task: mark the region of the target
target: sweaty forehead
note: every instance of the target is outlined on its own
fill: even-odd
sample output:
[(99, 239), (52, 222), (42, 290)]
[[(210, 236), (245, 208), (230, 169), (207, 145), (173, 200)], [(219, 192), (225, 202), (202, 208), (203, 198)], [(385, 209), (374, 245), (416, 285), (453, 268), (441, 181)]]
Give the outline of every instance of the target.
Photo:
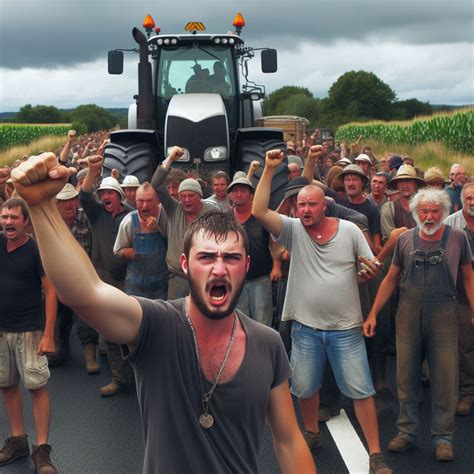
[(205, 252), (214, 253), (245, 253), (244, 245), (242, 236), (241, 236), (234, 232), (230, 232), (224, 239), (220, 238), (216, 241), (216, 235), (211, 235), (203, 230), (201, 230), (194, 235), (192, 246), (193, 253)]
[(308, 185), (301, 189), (299, 193), (298, 194), (298, 201), (316, 200), (318, 201), (324, 199), (324, 192), (320, 188), (313, 185)]

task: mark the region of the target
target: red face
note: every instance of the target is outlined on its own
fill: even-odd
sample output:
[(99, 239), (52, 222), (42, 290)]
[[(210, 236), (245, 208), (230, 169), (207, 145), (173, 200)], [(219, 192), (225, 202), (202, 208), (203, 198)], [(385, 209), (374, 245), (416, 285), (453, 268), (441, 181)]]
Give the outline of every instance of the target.
[(363, 191), (364, 185), (363, 179), (359, 176), (354, 174), (349, 174), (344, 176), (344, 184), (346, 195), (350, 197), (354, 197), (362, 195)]
[(104, 205), (105, 210), (110, 213), (114, 214), (120, 211), (121, 205), (121, 197), (118, 192), (113, 190), (106, 189), (99, 191), (99, 196)]
[(218, 200), (225, 200), (227, 197), (227, 188), (228, 184), (226, 179), (222, 177), (220, 178), (213, 178), (212, 181), (212, 191), (215, 195)]
[(74, 219), (76, 217), (77, 211), (79, 204), (79, 198), (75, 197), (67, 200), (57, 200), (57, 206), (60, 213), (63, 218), (67, 221)]
[(253, 199), (253, 194), (249, 186), (237, 184), (231, 188), (231, 198), (233, 202), (236, 207), (250, 205)]
[(297, 216), (305, 227), (309, 228), (318, 225), (324, 215), (327, 206), (323, 191), (321, 189), (309, 186), (302, 189), (299, 193), (297, 199)]
[(29, 220), (24, 218), (22, 211), (20, 207), (16, 207), (11, 209), (3, 208), (1, 212), (2, 226), (4, 234), (7, 239), (11, 241), (17, 241), (23, 239), (26, 234), (26, 230)]
[(193, 215), (198, 214), (201, 209), (202, 204), (200, 195), (192, 191), (183, 191), (179, 193), (179, 200), (182, 206), (185, 213)]
[(136, 196), (136, 205), (139, 216), (142, 220), (146, 220), (149, 217), (158, 215), (159, 199), (156, 193), (153, 189), (145, 190), (142, 189), (137, 191)]
[(191, 298), (203, 315), (211, 319), (222, 319), (232, 314), (237, 303), (244, 283), (250, 260), (246, 254), (242, 241), (242, 237), (234, 233), (229, 234), (225, 241), (216, 242), (215, 238), (210, 237), (200, 232), (194, 236), (188, 259), (183, 255), (181, 261), (183, 270), (188, 276)]
[(417, 208), (417, 217), (416, 221), (422, 232), (429, 236), (433, 235), (439, 230), (442, 225), (442, 221), (445, 216), (443, 214), (443, 210), (441, 204), (425, 202), (420, 202)]
[(377, 196), (381, 196), (385, 193), (387, 186), (387, 181), (385, 177), (381, 176), (373, 176), (371, 180), (371, 190), (373, 195)]

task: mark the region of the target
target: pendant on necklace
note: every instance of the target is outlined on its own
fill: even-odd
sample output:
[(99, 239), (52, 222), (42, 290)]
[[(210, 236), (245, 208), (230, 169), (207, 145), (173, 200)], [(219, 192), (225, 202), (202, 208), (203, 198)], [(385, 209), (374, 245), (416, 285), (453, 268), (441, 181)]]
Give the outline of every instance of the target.
[(199, 422), (201, 426), (205, 429), (208, 429), (212, 427), (214, 423), (214, 420), (211, 414), (207, 413), (203, 413), (199, 418)]
[(321, 239), (322, 237), (322, 235), (320, 234), (315, 236), (317, 237), (315, 238)]

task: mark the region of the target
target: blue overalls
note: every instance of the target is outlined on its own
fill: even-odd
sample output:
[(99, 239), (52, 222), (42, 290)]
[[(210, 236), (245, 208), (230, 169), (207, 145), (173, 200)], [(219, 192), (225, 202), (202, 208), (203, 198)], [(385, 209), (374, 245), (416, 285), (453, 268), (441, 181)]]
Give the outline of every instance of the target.
[(166, 238), (158, 231), (148, 233), (140, 231), (139, 217), (137, 211), (131, 212), (132, 225), (135, 232), (134, 244), (135, 256), (133, 260), (128, 263), (124, 289), (127, 294), (137, 296), (146, 297), (152, 299), (166, 299), (168, 286), (168, 270), (166, 262), (167, 242)]
[(456, 288), (446, 258), (446, 246), (451, 228), (446, 226), (438, 249), (430, 252), (419, 251), (419, 227), (413, 230), (413, 250), (401, 282), (401, 293), (396, 319), (397, 375), (397, 385), (400, 410), (397, 425), (400, 434), (413, 442), (418, 434), (418, 407), (421, 365), (426, 353), (430, 371), (431, 409), (431, 434), (433, 442), (452, 442), (458, 385), (458, 310), (456, 296)]

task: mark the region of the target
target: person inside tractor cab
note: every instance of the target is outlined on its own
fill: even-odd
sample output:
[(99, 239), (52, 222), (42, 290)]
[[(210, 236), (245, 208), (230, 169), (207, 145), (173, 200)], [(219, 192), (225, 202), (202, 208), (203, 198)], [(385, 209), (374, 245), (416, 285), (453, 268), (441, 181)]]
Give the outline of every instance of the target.
[(210, 81), (213, 87), (213, 91), (220, 94), (225, 95), (229, 95), (230, 91), (230, 85), (225, 81), (226, 71), (225, 67), (222, 62), (216, 61), (213, 65), (214, 74), (209, 77)]
[(212, 86), (210, 80), (209, 69), (205, 68), (203, 69), (200, 64), (196, 63), (192, 68), (194, 73), (188, 80), (186, 84), (185, 89), (186, 93), (208, 93), (212, 92)]

